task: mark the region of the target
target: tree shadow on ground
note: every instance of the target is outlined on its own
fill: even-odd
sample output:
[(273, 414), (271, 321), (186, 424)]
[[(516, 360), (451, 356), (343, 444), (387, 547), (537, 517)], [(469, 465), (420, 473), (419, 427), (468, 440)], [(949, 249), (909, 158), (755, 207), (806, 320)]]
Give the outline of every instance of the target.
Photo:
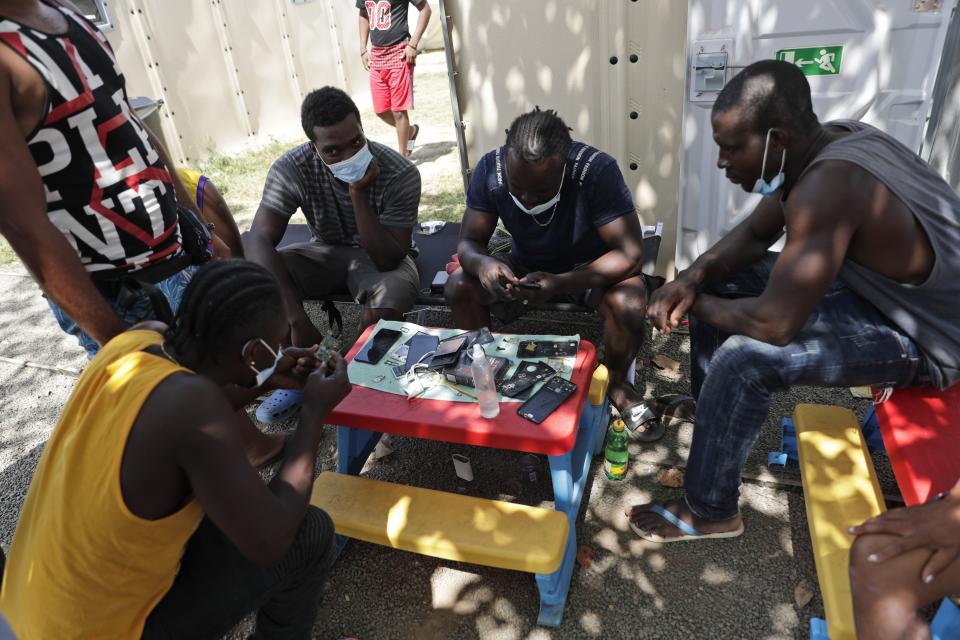
[(446, 155), (456, 148), (457, 144), (455, 141), (443, 141), (439, 142), (433, 142), (417, 145), (409, 157), (413, 164), (418, 165), (434, 161), (441, 157)]

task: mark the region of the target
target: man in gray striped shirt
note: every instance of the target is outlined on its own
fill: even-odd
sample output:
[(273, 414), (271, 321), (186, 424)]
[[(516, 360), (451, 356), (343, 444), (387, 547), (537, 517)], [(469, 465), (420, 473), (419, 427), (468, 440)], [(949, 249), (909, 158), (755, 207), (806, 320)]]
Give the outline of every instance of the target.
[[(301, 122), (309, 141), (288, 151), (274, 163), (268, 174), (259, 209), (244, 242), (247, 257), (271, 270), (279, 280), (293, 345), (306, 347), (321, 342), (322, 336), (306, 315), (302, 304), (303, 298), (320, 298), (331, 294), (348, 292), (362, 306), (361, 329), (382, 319), (400, 319), (415, 303), (419, 282), (411, 233), (417, 221), (422, 180), (416, 167), (394, 150), (365, 138), (357, 106), (346, 93), (331, 86), (311, 92), (302, 103)], [(299, 392), (280, 390), (262, 404), (256, 416), (265, 423), (287, 418), (299, 407)], [(303, 212), (312, 230), (313, 240), (276, 250), (291, 218), (298, 208)]]

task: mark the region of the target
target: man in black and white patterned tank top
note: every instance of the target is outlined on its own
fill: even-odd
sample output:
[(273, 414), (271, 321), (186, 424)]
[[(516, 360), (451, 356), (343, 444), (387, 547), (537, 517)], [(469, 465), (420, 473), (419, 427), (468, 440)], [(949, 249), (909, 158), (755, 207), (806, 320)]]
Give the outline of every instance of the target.
[[(20, 0), (0, 3), (0, 140), (0, 230), (44, 290), (62, 329), (76, 336), (92, 358), (100, 346), (129, 325), (152, 317), (153, 308), (144, 294), (120, 302), (121, 276), (130, 275), (157, 286), (174, 310), (193, 270), (181, 244), (174, 178), (162, 147), (129, 109), (123, 75), (105, 36), (68, 3), (56, 1)], [(188, 208), (191, 202), (185, 191), (180, 199)]]

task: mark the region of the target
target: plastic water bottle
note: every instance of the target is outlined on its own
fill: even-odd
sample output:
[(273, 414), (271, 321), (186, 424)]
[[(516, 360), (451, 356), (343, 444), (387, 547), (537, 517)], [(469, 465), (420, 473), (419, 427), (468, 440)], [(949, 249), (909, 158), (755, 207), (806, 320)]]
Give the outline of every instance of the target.
[(623, 420), (617, 419), (613, 423), (607, 433), (606, 444), (604, 451), (604, 468), (607, 478), (613, 480), (621, 480), (625, 478), (627, 470), (629, 458), (627, 447), (627, 436)]
[(488, 419), (496, 417), (499, 413), (500, 407), (495, 382), (484, 351), (481, 345), (474, 344), (472, 352), (472, 360), (471, 370), (477, 395), (481, 416)]

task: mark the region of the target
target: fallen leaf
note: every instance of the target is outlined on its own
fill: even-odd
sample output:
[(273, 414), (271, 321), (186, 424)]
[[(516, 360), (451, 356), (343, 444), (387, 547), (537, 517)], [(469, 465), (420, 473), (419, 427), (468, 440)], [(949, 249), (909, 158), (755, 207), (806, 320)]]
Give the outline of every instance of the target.
[(680, 368), (680, 363), (662, 354), (658, 354), (651, 358), (651, 362), (658, 368), (675, 372), (679, 372)]
[(594, 556), (594, 552), (592, 548), (588, 546), (582, 546), (577, 549), (576, 560), (577, 564), (583, 568), (589, 568), (592, 564)]
[(803, 608), (813, 599), (814, 593), (806, 580), (801, 580), (795, 588), (794, 592), (795, 602), (798, 608)]
[(651, 362), (656, 369), (656, 374), (665, 379), (672, 381), (677, 381), (681, 379), (682, 375), (680, 368), (680, 363), (664, 355), (656, 355), (651, 358)]
[(672, 488), (681, 488), (684, 484), (684, 473), (681, 469), (674, 467), (659, 470), (656, 479), (661, 486)]

